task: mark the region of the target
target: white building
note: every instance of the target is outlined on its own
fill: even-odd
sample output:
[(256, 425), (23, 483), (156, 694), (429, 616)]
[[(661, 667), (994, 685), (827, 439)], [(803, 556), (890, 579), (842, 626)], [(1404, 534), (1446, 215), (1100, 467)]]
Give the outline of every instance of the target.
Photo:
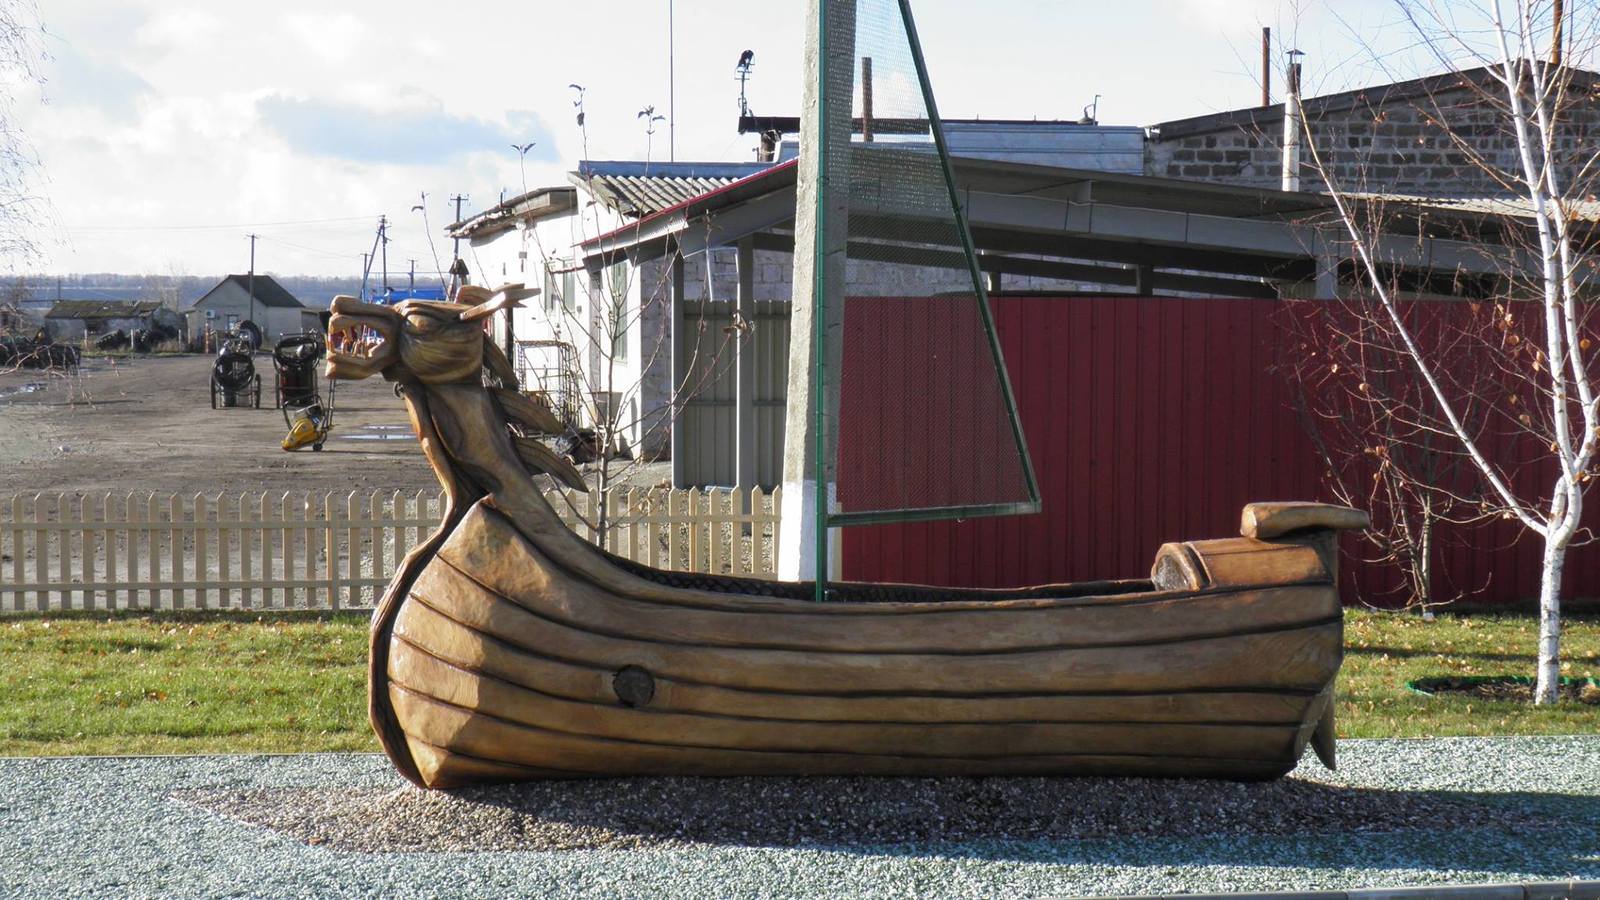
[[(542, 392), (552, 407), (576, 427), (592, 427), (607, 408), (616, 408), (620, 439), (630, 448), (655, 459), (670, 448), (671, 336), (666, 311), (669, 302), (668, 267), (657, 260), (636, 268), (625, 255), (584, 262), (582, 244), (766, 168), (766, 164), (586, 162), (570, 176), (571, 185), (543, 187), (512, 198), (449, 227), (448, 234), (465, 242), (461, 250), (472, 282), (492, 287), (514, 282), (541, 289), (541, 295), (495, 323), (495, 338), (515, 365), (525, 390)], [(696, 280), (705, 281), (701, 262)]]
[(261, 329), (265, 346), (272, 347), (283, 335), (321, 330), (320, 312), (305, 306), (271, 276), (235, 274), (226, 277), (192, 305), (187, 312), (190, 341), (200, 341), (204, 334), (230, 331), (248, 320)]

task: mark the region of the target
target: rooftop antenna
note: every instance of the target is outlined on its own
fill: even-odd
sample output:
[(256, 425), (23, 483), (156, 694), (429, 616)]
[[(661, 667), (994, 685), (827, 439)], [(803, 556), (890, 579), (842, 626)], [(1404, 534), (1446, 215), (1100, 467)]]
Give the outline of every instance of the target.
[(742, 118), (752, 116), (746, 94), (747, 83), (753, 68), (753, 50), (747, 50), (742, 53), (736, 66), (737, 76), (740, 84), (739, 103), (740, 114)]
[(1097, 93), (1095, 95), (1092, 103), (1084, 107), (1083, 111), (1083, 115), (1077, 124), (1084, 125), (1097, 125), (1098, 103), (1102, 95)]
[(530, 142), (524, 144), (512, 143), (511, 148), (519, 152), (519, 170), (521, 174), (522, 184), (522, 190), (525, 194), (528, 190), (525, 169), (525, 161), (527, 153), (537, 145), (537, 142)]

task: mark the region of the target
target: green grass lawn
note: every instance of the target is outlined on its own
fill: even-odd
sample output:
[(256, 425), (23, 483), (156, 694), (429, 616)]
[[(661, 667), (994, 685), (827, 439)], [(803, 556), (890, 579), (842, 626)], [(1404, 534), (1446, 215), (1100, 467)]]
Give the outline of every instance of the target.
[(355, 614), (315, 618), (169, 615), (157, 617), (53, 617), (0, 621), (0, 755), (136, 754), (377, 750), (365, 714), (366, 615)]
[[(1600, 734), (1600, 706), (1568, 702), (1549, 707), (1448, 695), (1424, 696), (1405, 689), (1406, 680), (1439, 675), (1533, 675), (1538, 620), (1530, 615), (1440, 615), (1431, 623), (1411, 614), (1356, 612), (1346, 613), (1346, 656), (1339, 680), (1337, 721), (1339, 736), (1363, 738), (1515, 734)], [(1587, 615), (1565, 619), (1563, 638), (1563, 676), (1600, 677), (1600, 617)]]
[[(275, 617), (172, 614), (160, 616), (26, 618), (0, 621), (0, 755), (216, 753), (377, 750), (364, 713), (367, 616)], [(1453, 674), (1531, 674), (1536, 622), (1527, 616), (1441, 616), (1431, 624), (1409, 615), (1350, 611), (1347, 615), (1348, 652), (1339, 684), (1339, 730), (1341, 737), (1404, 737), (1446, 735), (1600, 733), (1600, 706), (1571, 703), (1544, 709), (1516, 703), (1416, 695), (1403, 686), (1408, 678)], [(1600, 676), (1600, 618), (1570, 619), (1565, 638), (1567, 675)]]

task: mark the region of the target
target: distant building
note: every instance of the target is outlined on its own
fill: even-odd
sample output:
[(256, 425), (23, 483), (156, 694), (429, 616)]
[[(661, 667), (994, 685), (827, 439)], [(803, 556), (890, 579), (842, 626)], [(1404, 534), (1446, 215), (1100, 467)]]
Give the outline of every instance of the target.
[(157, 301), (142, 301), (122, 302), (91, 300), (59, 300), (54, 303), (45, 317), (45, 328), (48, 336), (54, 340), (64, 342), (82, 341), (120, 330), (130, 333), (140, 330), (152, 330), (161, 327), (169, 328), (181, 336), (184, 324), (182, 316)]
[(0, 334), (16, 334), (31, 335), (39, 326), (38, 317), (29, 313), (14, 303), (0, 302)]
[(200, 340), (204, 334), (231, 331), (247, 321), (254, 323), (262, 332), (265, 343), (269, 346), (284, 335), (319, 330), (321, 326), (319, 311), (307, 307), (270, 276), (259, 274), (253, 276), (254, 297), (251, 296), (251, 275), (233, 274), (226, 277), (197, 301), (187, 312), (190, 340)]

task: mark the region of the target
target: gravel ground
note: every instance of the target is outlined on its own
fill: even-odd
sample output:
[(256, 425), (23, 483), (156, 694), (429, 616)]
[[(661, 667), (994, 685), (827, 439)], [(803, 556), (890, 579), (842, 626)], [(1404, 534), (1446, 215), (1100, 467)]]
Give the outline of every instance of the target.
[[(1008, 778), (744, 778), (722, 779), (657, 778), (483, 787), (451, 794), (408, 790), (328, 791), (210, 791), (175, 795), (202, 807), (318, 845), (359, 852), (552, 850), (691, 846), (695, 844), (789, 847), (828, 844), (874, 845), (1178, 836), (1332, 834), (1477, 826), (1483, 806), (1447, 795), (1332, 785), (1296, 778), (1265, 784), (1140, 779)], [(1517, 830), (1560, 827), (1560, 821), (1547, 815), (1507, 809), (1498, 823)]]
[[(403, 787), (381, 757), (361, 755), (131, 759), (0, 759), (0, 896), (761, 896), (1066, 896), (1600, 878), (1600, 737), (1343, 741), (1340, 773), (1326, 773), (1312, 760), (1286, 782), (1258, 785), (1127, 780), (637, 780), (559, 784), (438, 795)], [(463, 833), (480, 838), (499, 852), (464, 851)]]

